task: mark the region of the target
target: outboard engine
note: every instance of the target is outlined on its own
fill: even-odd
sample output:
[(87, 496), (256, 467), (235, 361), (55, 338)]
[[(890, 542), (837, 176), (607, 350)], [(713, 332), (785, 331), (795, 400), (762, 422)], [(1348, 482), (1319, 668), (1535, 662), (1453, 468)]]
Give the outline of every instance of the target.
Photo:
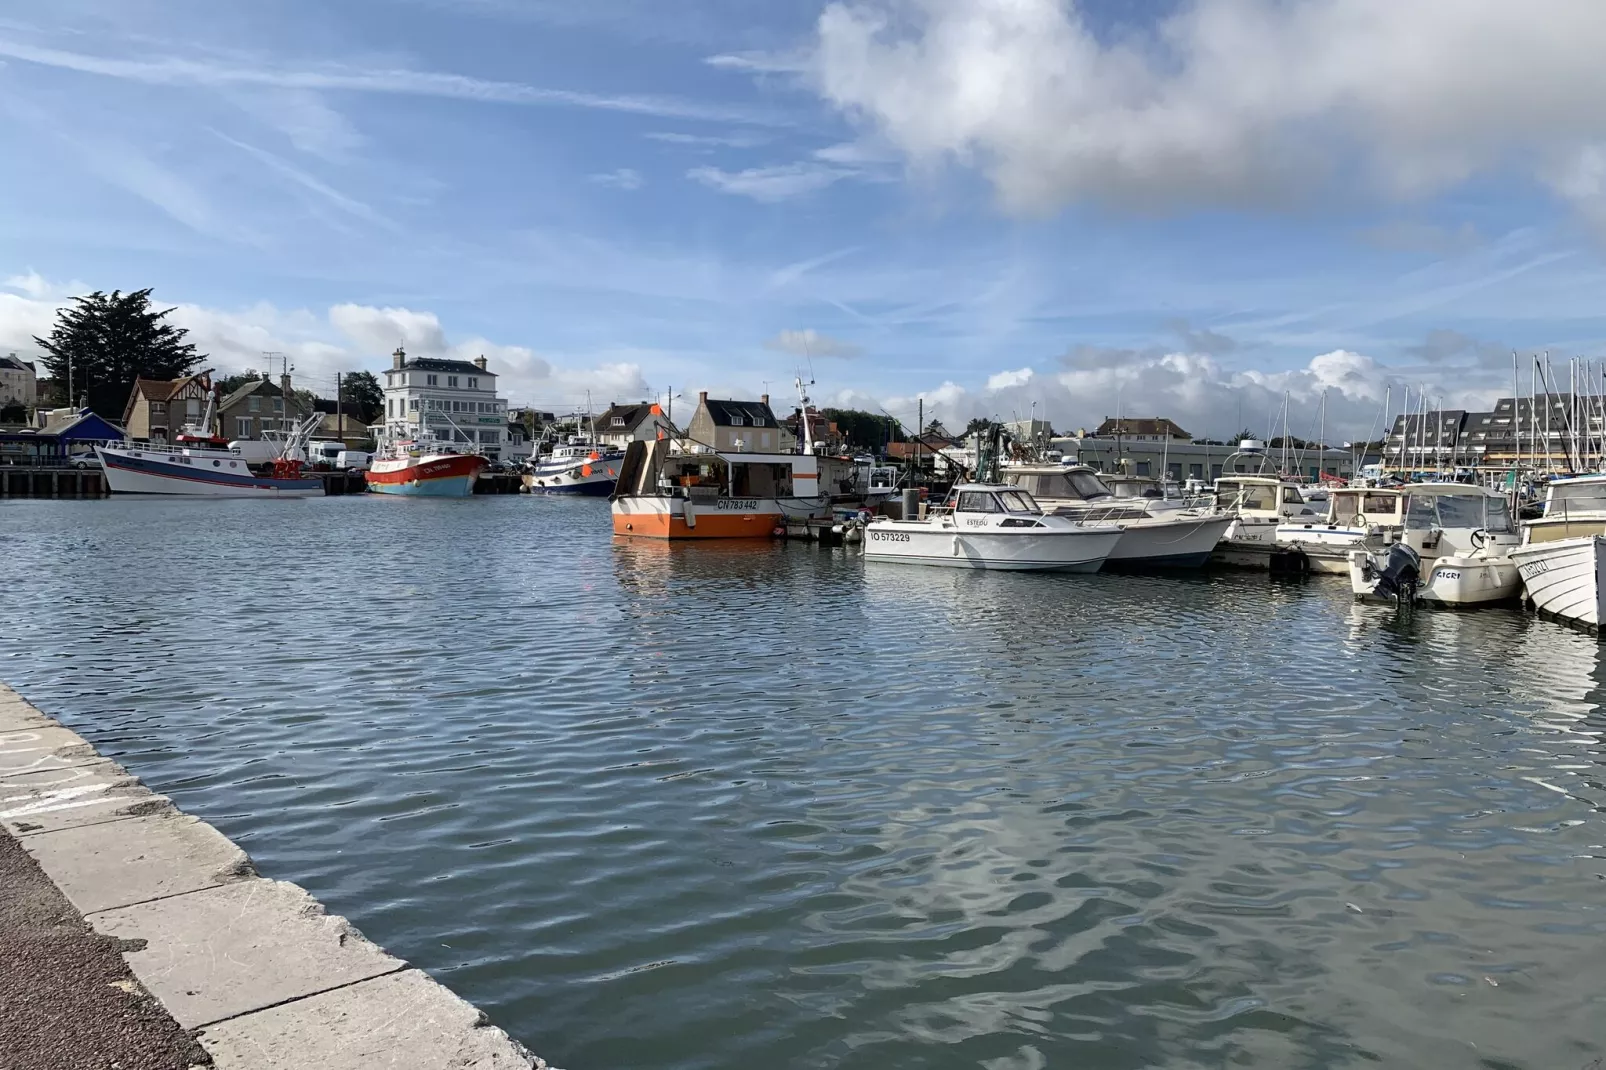
[[(1376, 570), (1377, 580), (1374, 592), (1377, 596), (1405, 601), (1412, 601), (1420, 576), (1421, 559), (1417, 551), (1402, 541), (1390, 545), (1380, 565), (1371, 565)], [(1372, 555), (1368, 563), (1376, 562), (1379, 555)]]

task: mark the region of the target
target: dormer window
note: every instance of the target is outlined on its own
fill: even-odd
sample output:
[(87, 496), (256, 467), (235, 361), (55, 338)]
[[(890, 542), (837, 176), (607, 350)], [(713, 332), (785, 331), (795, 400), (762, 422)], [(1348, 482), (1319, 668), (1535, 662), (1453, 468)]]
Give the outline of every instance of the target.
[(730, 420), (731, 426), (744, 426), (745, 422), (744, 418), (740, 416), (732, 416)]
[(625, 426), (626, 422), (622, 416), (614, 416), (611, 421), (612, 426), (621, 428)]

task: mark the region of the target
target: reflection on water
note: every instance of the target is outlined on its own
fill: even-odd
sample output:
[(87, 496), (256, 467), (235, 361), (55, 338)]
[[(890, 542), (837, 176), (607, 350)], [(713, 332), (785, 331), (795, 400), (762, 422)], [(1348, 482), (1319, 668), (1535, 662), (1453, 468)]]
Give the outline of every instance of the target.
[(1253, 574), (1171, 577), (984, 574), (863, 562), (853, 552), (783, 544), (673, 546), (609, 538), (605, 504), (509, 498), (403, 502), (358, 497), (307, 502), (15, 502), (0, 508), (12, 599), (0, 643), (0, 676), (247, 846), (267, 874), (299, 881), (396, 953), (434, 972), (549, 1059), (568, 1067), (810, 1067), (1583, 1066), (1602, 1056), (1603, 997), (1602, 662), (1594, 640), (1511, 612), (1408, 612), (1352, 604), (1343, 582), (1274, 583)]

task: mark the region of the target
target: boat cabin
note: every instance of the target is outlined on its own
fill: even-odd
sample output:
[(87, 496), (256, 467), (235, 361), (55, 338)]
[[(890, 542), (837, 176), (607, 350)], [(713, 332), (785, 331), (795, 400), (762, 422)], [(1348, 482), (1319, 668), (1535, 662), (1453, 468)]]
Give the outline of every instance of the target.
[(805, 454), (722, 453), (710, 450), (674, 451), (669, 439), (650, 442), (631, 442), (622, 461), (615, 497), (648, 496), (694, 499), (745, 499), (816, 498), (820, 492), (819, 457)]
[(1606, 475), (1590, 475), (1552, 480), (1547, 486), (1541, 516), (1526, 523), (1524, 541), (1531, 544), (1575, 537), (1606, 534)]
[(1006, 467), (1002, 473), (1004, 481), (1039, 499), (1092, 502), (1115, 498), (1115, 491), (1089, 466), (1023, 465)]
[(1243, 519), (1278, 520), (1285, 518), (1317, 516), (1316, 512), (1305, 502), (1298, 486), (1275, 477), (1246, 475), (1218, 478), (1214, 485), (1216, 507), (1222, 510), (1234, 512)]
[(957, 517), (982, 515), (990, 521), (988, 526), (1011, 527), (1029, 527), (1042, 526), (1037, 519), (1045, 513), (1031, 494), (1011, 484), (959, 484), (951, 490), (944, 504), (944, 509)]
[(1331, 526), (1360, 529), (1368, 529), (1379, 526), (1397, 528), (1403, 527), (1406, 498), (1401, 488), (1348, 488), (1331, 492), (1328, 521)]
[(1158, 478), (1138, 475), (1117, 474), (1100, 476), (1099, 480), (1105, 484), (1116, 499), (1137, 499), (1160, 500), (1167, 498), (1165, 487)]
[(1470, 552), (1488, 544), (1516, 544), (1517, 534), (1505, 496), (1464, 484), (1409, 485), (1405, 489), (1405, 540), (1419, 550), (1436, 545), (1441, 539), (1459, 552)]

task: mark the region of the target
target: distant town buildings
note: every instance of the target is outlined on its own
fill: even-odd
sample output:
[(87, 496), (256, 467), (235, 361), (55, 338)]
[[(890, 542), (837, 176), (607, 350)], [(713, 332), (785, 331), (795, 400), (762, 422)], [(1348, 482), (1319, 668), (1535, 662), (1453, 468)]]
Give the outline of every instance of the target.
[(0, 407), (19, 404), (31, 408), (37, 404), (38, 394), (38, 379), (33, 362), (21, 360), (15, 352), (0, 357)]
[(1561, 471), (1582, 467), (1587, 457), (1600, 457), (1606, 442), (1606, 427), (1601, 398), (1558, 394), (1543, 394), (1532, 397), (1502, 397), (1490, 411), (1432, 410), (1397, 417), (1385, 440), (1382, 461), (1388, 469), (1417, 470), (1465, 467), (1509, 467), (1516, 464)]
[(185, 423), (199, 423), (212, 390), (212, 384), (209, 371), (173, 380), (136, 379), (125, 407), (122, 423), (129, 440), (154, 444), (171, 442)]
[(623, 449), (633, 441), (650, 441), (656, 439), (660, 430), (666, 435), (670, 433), (670, 424), (658, 406), (648, 401), (635, 404), (615, 404), (593, 420), (598, 443)]
[(1172, 441), (1191, 442), (1193, 436), (1169, 419), (1160, 417), (1150, 418), (1115, 418), (1107, 417), (1093, 433), (1091, 437), (1129, 438), (1138, 441)]
[(489, 370), (485, 356), (469, 361), (428, 357), (408, 357), (400, 347), (393, 354), (393, 366), (385, 372), (383, 421), (374, 428), (377, 433), (387, 426), (404, 428), (415, 434), (424, 428), (440, 439), (477, 447), (492, 460), (502, 460), (509, 445), (522, 446), (524, 442), (511, 443), (507, 404), (497, 393), (497, 375)]
[(687, 428), (687, 434), (693, 442), (723, 452), (748, 452), (775, 453), (781, 449), (780, 427), (769, 405), (769, 396), (765, 393), (758, 402), (749, 401), (708, 399), (707, 391), (699, 393), (698, 407)]

